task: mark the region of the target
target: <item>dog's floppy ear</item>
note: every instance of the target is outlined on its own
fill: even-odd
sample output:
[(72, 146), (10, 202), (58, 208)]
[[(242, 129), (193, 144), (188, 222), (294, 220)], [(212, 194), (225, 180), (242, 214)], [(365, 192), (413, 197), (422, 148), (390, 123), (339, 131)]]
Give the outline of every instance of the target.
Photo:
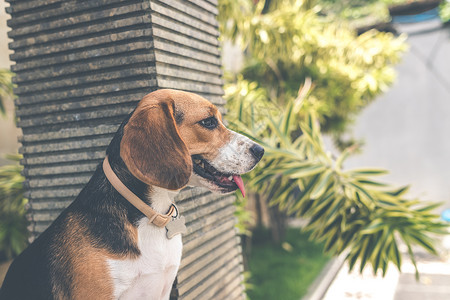
[(152, 97), (151, 94), (142, 100), (131, 117), (129, 121), (125, 126), (120, 148), (120, 155), (131, 173), (140, 180), (148, 184), (172, 190), (179, 189), (186, 185), (190, 178), (193, 166), (190, 154), (188, 149), (178, 132), (173, 114), (174, 107), (173, 100), (166, 98)]

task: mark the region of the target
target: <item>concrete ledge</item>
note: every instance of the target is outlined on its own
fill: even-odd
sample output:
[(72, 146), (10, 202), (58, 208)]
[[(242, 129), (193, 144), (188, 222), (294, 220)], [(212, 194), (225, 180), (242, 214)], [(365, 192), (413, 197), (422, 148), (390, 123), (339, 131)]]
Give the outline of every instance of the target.
[(307, 294), (301, 300), (321, 300), (325, 294), (341, 268), (348, 253), (344, 253), (339, 256), (330, 260), (313, 283), (308, 290)]

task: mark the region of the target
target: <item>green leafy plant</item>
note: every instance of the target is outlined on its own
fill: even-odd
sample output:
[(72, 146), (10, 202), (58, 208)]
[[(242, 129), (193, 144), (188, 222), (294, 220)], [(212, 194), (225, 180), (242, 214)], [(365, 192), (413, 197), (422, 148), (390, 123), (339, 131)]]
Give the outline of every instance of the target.
[(9, 259), (17, 255), (26, 247), (28, 238), (27, 221), (25, 217), (27, 200), (24, 197), (24, 192), (23, 183), (24, 179), (21, 174), (23, 167), (18, 163), (21, 157), (20, 155), (9, 155), (6, 157), (15, 163), (0, 167), (0, 258)]
[(322, 13), (349, 21), (353, 26), (373, 24), (380, 22), (387, 22), (391, 19), (389, 14), (388, 5), (397, 0), (319, 0), (315, 2), (320, 5)]
[(13, 95), (13, 91), (12, 74), (9, 70), (5, 69), (0, 69), (0, 114), (5, 115), (6, 111), (5, 109), (4, 102), (7, 97), (11, 97)]
[[(405, 5), (414, 4), (414, 2), (428, 2), (423, 0), (316, 0), (315, 2), (320, 8), (323, 14), (345, 20), (349, 22), (354, 26), (362, 26), (373, 25), (377, 23), (391, 21), (392, 19), (389, 13), (389, 8), (399, 5)], [(450, 2), (447, 0), (441, 0), (439, 7), (439, 15), (444, 23), (450, 21)], [(428, 1), (429, 4), (432, 1)]]
[(444, 23), (450, 21), (450, 1), (448, 0), (444, 0), (446, 1), (442, 1), (441, 5), (440, 3), (440, 8), (439, 13), (440, 17)]
[[(287, 102), (284, 108), (270, 103), (265, 97), (265, 91), (257, 88), (255, 83), (241, 82), (239, 90), (233, 84), (227, 92), (230, 114), (229, 119), (234, 130), (239, 131), (262, 144), (266, 150), (264, 159), (252, 173), (247, 184), (253, 191), (258, 191), (272, 205), (276, 205), (290, 215), (307, 218), (308, 223), (305, 229), (311, 231), (311, 238), (324, 243), (326, 252), (334, 256), (348, 250), (348, 259), (351, 270), (359, 260), (361, 272), (369, 263), (376, 274), (380, 269), (384, 276), (391, 261), (400, 269), (402, 260), (399, 248), (400, 241), (406, 245), (412, 262), (415, 266), (415, 258), (412, 249), (413, 245), (417, 245), (436, 255), (436, 251), (431, 235), (445, 233), (446, 226), (433, 211), (439, 204), (427, 204), (405, 198), (407, 187), (394, 188), (374, 178), (387, 173), (385, 170), (367, 169), (345, 170), (342, 164), (355, 147), (348, 148), (336, 159), (327, 151), (322, 140), (319, 122), (313, 112), (305, 110), (304, 104), (308, 94), (306, 88), (301, 89), (298, 97)], [(297, 117), (299, 111), (304, 111), (305, 119), (299, 122)]]
[(427, 204), (405, 198), (407, 187), (395, 188), (375, 179), (387, 171), (374, 169), (344, 170), (344, 161), (358, 147), (353, 143), (339, 143), (344, 152), (336, 159), (325, 149), (320, 131), (330, 132), (339, 138), (356, 115), (381, 92), (385, 91), (395, 78), (393, 67), (407, 48), (403, 37), (396, 38), (391, 34), (370, 31), (358, 36), (344, 23), (329, 17), (319, 15), (320, 10), (315, 1), (260, 1), (255, 5), (249, 1), (221, 0), (219, 15), (223, 36), (240, 45), (245, 53), (245, 63), (241, 74), (229, 77), (226, 90), (229, 112), (227, 117), (232, 127), (262, 144), (266, 150), (265, 158), (246, 179), (249, 188), (284, 213), (309, 219), (306, 229), (311, 231), (311, 237), (324, 243), (326, 252), (335, 255), (345, 252), (352, 269), (359, 260), (361, 272), (368, 264), (384, 275), (390, 262), (401, 268), (400, 242), (406, 245), (413, 264), (416, 264), (412, 245), (419, 245), (432, 253), (436, 253), (431, 235), (444, 233), (445, 225), (433, 211), (437, 204)]
[[(7, 155), (6, 158), (11, 161), (11, 164), (0, 167), (0, 260), (6, 259), (10, 259), (19, 254), (26, 246), (28, 242), (28, 235), (26, 215), (26, 207), (27, 201), (24, 197), (23, 176), (20, 174), (23, 168), (19, 163), (22, 155)], [(14, 98), (13, 91), (12, 74), (9, 70), (0, 69), (0, 112), (4, 117), (6, 113), (5, 106), (5, 100)]]
[(245, 63), (240, 73), (241, 79), (255, 83), (258, 87), (266, 90), (267, 100), (283, 106), (290, 98), (295, 97), (300, 85), (307, 78), (311, 78), (314, 86), (305, 104), (309, 110), (315, 111), (323, 131), (330, 132), (338, 138), (346, 131), (356, 115), (378, 95), (386, 90), (395, 78), (393, 65), (399, 61), (403, 52), (407, 49), (404, 36), (396, 37), (389, 33), (382, 33), (372, 30), (359, 36), (345, 23), (329, 17), (319, 15), (321, 8), (312, 1), (297, 1), (285, 0), (265, 2), (259, 0), (255, 6), (252, 1), (222, 0), (219, 3), (219, 17), (222, 37), (239, 45), (245, 54)]

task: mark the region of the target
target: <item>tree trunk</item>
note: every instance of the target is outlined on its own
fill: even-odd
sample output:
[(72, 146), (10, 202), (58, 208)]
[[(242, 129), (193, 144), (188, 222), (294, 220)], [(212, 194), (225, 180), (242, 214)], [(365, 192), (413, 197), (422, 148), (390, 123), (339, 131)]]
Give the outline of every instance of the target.
[(272, 240), (275, 244), (280, 244), (284, 241), (286, 233), (287, 221), (287, 216), (285, 212), (280, 210), (278, 206), (279, 205), (277, 205), (269, 207), (269, 213), (271, 230)]
[(261, 228), (263, 227), (263, 214), (261, 202), (262, 201), (260, 196), (259, 193), (255, 193), (254, 196), (255, 205), (256, 223), (256, 228), (260, 229)]

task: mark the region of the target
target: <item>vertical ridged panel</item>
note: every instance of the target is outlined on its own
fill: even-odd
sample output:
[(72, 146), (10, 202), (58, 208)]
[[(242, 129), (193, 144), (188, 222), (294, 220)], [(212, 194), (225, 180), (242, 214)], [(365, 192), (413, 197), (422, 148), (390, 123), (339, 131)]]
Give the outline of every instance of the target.
[[(217, 2), (201, 0), (184, 1), (178, 0), (145, 1), (139, 0), (102, 0), (82, 1), (50, 0), (22, 1), (10, 0), (8, 11), (12, 17), (8, 22), (10, 33), (13, 65), (18, 121), (24, 135), (20, 138), (27, 192), (30, 203), (30, 229), (34, 237), (42, 232), (76, 196), (89, 179), (97, 165), (104, 157), (106, 148), (119, 125), (145, 94), (160, 88), (174, 88), (198, 93), (217, 105), (225, 113), (222, 86), (217, 20)], [(177, 198), (180, 209), (187, 219), (188, 232), (184, 237), (183, 257), (177, 282), (172, 291), (172, 299), (239, 299), (243, 298), (241, 251), (235, 228), (233, 196), (217, 196), (203, 189), (187, 188)]]

